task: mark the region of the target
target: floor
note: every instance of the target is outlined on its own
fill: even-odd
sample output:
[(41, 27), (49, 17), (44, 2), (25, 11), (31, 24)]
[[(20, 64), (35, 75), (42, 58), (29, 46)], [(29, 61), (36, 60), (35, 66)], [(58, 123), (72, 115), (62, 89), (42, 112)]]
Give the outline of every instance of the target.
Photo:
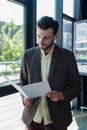
[(24, 130), (24, 125), (21, 120), (21, 115), (23, 108), (22, 101), (21, 103), (21, 98), (19, 93), (17, 93), (7, 96), (5, 96), (0, 98), (0, 130)]
[[(0, 97), (0, 130), (25, 130), (25, 127), (22, 121), (21, 120), (21, 115), (23, 108), (23, 107), (20, 95), (19, 93), (14, 93), (16, 94), (7, 95), (9, 96)], [(79, 110), (76, 109), (72, 110), (73, 117), (73, 121), (69, 127), (68, 126), (68, 130), (87, 130), (87, 110)]]

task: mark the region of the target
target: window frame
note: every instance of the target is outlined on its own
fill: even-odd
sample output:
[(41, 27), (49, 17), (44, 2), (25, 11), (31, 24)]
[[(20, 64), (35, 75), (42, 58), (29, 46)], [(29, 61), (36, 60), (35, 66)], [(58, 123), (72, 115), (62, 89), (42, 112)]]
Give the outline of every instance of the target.
[[(74, 41), (74, 23), (76, 20), (76, 19), (69, 16), (65, 14), (63, 14), (63, 18), (62, 21), (64, 19), (68, 21), (72, 22), (72, 46), (71, 51), (73, 51)], [(63, 33), (62, 35), (62, 48), (63, 46)], [(62, 34), (63, 32), (63, 27), (62, 29)]]
[[(24, 7), (24, 24), (25, 22), (24, 27), (24, 50), (25, 50), (34, 46), (35, 46), (36, 42), (36, 36), (35, 38), (36, 34), (36, 30), (35, 32), (36, 28), (36, 24), (35, 26), (36, 22), (36, 0), (25, 0), (27, 1), (23, 0), (8, 0), (8, 1), (19, 4), (19, 5), (23, 5)], [(7, 85), (2, 85), (2, 87), (0, 87), (0, 97), (3, 96), (11, 94), (16, 92), (18, 91), (14, 88), (13, 87), (13, 86), (9, 84)], [(33, 12), (33, 14), (29, 13), (32, 12)], [(19, 84), (19, 82), (16, 83)], [(32, 37), (33, 35), (33, 39)]]

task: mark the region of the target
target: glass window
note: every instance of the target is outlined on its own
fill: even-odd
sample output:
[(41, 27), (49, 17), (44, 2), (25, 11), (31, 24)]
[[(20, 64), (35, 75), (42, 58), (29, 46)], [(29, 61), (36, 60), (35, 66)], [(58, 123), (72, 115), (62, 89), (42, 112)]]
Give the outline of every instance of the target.
[(87, 62), (87, 20), (81, 20), (79, 21), (74, 23), (75, 27), (74, 25), (74, 51), (76, 58), (77, 61), (80, 62)]
[[(43, 2), (42, 0), (37, 0), (37, 19), (36, 19), (38, 21), (38, 19), (40, 19), (42, 16), (45, 16), (45, 15), (50, 16), (54, 18), (54, 2), (55, 0), (44, 0)], [(36, 42), (37, 42), (37, 38), (36, 38)], [(36, 36), (37, 37), (37, 36)], [(38, 43), (37, 44), (38, 44)]]
[(74, 17), (74, 0), (63, 0), (63, 13), (69, 16)]
[(37, 20), (43, 16), (46, 15), (53, 17), (54, 17), (54, 4), (55, 0), (42, 0), (44, 1), (40, 0), (37, 0)]
[[(21, 63), (21, 57), (23, 53), (23, 47), (24, 49), (23, 42), (23, 6), (16, 3), (11, 2), (7, 0), (0, 0), (0, 73), (1, 73), (8, 76), (13, 80), (15, 80), (19, 79), (19, 75)], [(1, 75), (0, 77), (0, 86), (6, 85), (7, 83), (7, 82)]]
[(72, 22), (68, 20), (64, 19), (63, 20), (63, 48), (68, 48), (66, 49), (72, 50)]

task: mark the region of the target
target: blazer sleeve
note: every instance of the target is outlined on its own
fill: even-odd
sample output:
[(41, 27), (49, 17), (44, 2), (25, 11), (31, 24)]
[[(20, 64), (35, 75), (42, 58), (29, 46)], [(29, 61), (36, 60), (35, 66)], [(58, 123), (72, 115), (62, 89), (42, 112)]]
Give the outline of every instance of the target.
[(65, 100), (66, 101), (70, 102), (73, 98), (77, 97), (80, 93), (81, 87), (81, 81), (78, 69), (76, 61), (73, 53), (70, 53), (68, 58), (67, 56), (68, 62), (67, 69), (68, 67), (67, 71), (68, 69), (67, 73), (68, 77), (68, 86), (69, 86), (67, 90), (63, 91), (63, 95)]
[(20, 86), (27, 85), (28, 83), (28, 77), (27, 73), (26, 60), (26, 54), (25, 52), (22, 59), (22, 63), (20, 73)]

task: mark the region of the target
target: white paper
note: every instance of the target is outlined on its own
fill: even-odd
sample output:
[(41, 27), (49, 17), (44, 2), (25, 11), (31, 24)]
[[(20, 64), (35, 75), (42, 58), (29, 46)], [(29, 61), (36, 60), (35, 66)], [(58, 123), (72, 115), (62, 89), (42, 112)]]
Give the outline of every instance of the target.
[(51, 89), (49, 85), (48, 81), (45, 81), (31, 84), (27, 85), (25, 85), (21, 87), (12, 81), (7, 77), (3, 75), (2, 76), (6, 79), (7, 79), (8, 82), (15, 88), (23, 95), (27, 98), (34, 98), (42, 96), (45, 96), (46, 93), (51, 91)]
[(51, 91), (51, 89), (48, 83), (48, 81), (44, 81), (44, 82), (33, 83), (33, 84), (23, 86), (22, 89), (26, 94), (27, 97), (30, 98), (34, 98), (42, 96), (45, 96), (46, 93)]

